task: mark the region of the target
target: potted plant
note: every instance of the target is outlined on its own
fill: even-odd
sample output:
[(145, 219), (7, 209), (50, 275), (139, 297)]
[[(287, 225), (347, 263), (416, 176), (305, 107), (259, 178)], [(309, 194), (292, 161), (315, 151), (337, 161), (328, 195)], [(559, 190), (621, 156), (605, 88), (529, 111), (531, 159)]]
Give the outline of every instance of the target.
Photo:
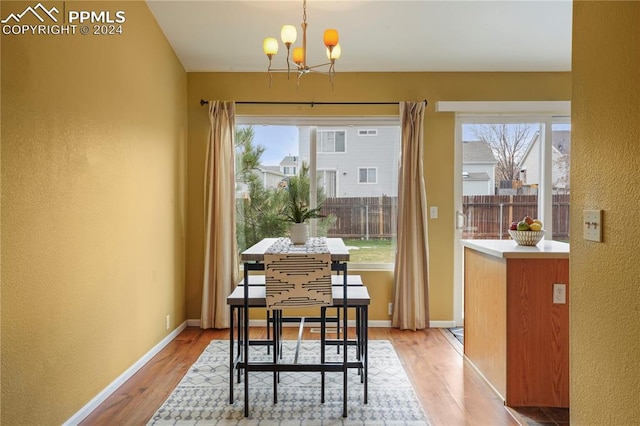
[(305, 244), (309, 236), (308, 224), (305, 222), (308, 219), (325, 217), (320, 212), (321, 206), (310, 208), (309, 203), (308, 185), (305, 187), (301, 177), (296, 176), (289, 179), (287, 189), (288, 193), (288, 197), (284, 212), (285, 220), (292, 222), (290, 239), (293, 244)]

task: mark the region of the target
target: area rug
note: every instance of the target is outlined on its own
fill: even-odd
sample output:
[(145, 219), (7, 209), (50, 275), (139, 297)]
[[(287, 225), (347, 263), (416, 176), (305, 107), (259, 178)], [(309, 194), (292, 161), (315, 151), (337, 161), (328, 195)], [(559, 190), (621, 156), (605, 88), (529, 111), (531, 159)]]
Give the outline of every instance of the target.
[(462, 327), (456, 327), (454, 328), (450, 328), (448, 329), (461, 344), (464, 344), (464, 328)]
[[(229, 342), (225, 340), (213, 340), (190, 369), (169, 397), (151, 418), (148, 425), (297, 425), (305, 426), (346, 425), (363, 425), (416, 426), (429, 424), (410, 382), (391, 343), (385, 340), (373, 340), (369, 342), (368, 404), (363, 403), (363, 387), (356, 369), (349, 369), (347, 418), (342, 418), (342, 373), (326, 373), (325, 404), (320, 403), (320, 372), (282, 372), (278, 389), (278, 404), (273, 403), (272, 372), (251, 372), (249, 377), (250, 389), (250, 418), (244, 418), (244, 384), (239, 382), (234, 385), (234, 404), (229, 404)], [(304, 340), (297, 362), (319, 362), (319, 342)], [(250, 360), (269, 361), (271, 357), (264, 347), (251, 347)], [(284, 341), (284, 362), (293, 362), (296, 341)], [(343, 355), (337, 354), (334, 346), (327, 349), (327, 359), (341, 360)], [(354, 347), (349, 347), (349, 359), (355, 359)]]

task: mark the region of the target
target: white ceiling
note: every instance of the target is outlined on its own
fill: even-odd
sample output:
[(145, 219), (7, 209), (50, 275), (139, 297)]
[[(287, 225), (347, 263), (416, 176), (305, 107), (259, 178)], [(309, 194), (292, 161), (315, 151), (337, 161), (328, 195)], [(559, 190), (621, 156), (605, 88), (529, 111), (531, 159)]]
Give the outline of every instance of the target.
[[(307, 62), (312, 65), (327, 62), (321, 34), (325, 28), (336, 28), (339, 32), (343, 55), (336, 63), (336, 72), (375, 71), (571, 71), (572, 0), (508, 0), (496, 1), (474, 0), (371, 1), (359, 0), (307, 0), (308, 42)], [(278, 38), (282, 24), (292, 24), (298, 28), (298, 40), (295, 45), (301, 45), (302, 0), (147, 0), (148, 5), (187, 71), (245, 72), (266, 70), (268, 61), (262, 50), (262, 40), (269, 35)], [(280, 50), (274, 59), (274, 67), (286, 66), (284, 48), (280, 43)]]

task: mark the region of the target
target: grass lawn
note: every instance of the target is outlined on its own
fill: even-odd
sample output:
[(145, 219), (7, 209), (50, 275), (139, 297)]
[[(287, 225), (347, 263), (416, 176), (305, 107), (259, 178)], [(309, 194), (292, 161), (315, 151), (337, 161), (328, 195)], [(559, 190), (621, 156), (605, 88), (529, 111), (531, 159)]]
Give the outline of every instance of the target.
[(344, 242), (350, 252), (350, 262), (359, 263), (391, 263), (395, 262), (395, 242), (390, 239), (373, 239), (369, 240), (357, 239), (344, 239)]

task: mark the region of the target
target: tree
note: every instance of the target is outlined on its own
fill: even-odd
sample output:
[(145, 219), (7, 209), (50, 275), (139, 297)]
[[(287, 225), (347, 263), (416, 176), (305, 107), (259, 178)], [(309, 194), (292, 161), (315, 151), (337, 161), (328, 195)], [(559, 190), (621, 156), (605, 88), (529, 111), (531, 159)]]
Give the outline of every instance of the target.
[(485, 124), (473, 125), (472, 130), (473, 134), (480, 140), (488, 144), (492, 149), (498, 163), (496, 173), (496, 178), (497, 182), (504, 181), (519, 180), (520, 171), (519, 164), (531, 138), (532, 126), (528, 124)]
[[(236, 227), (238, 247), (241, 252), (264, 239), (262, 238), (285, 236), (289, 230), (291, 224), (286, 220), (287, 216), (286, 210), (289, 194), (285, 186), (276, 188), (265, 188), (258, 171), (260, 167), (262, 155), (266, 147), (254, 144), (255, 131), (252, 125), (247, 127), (238, 127), (236, 131), (236, 192), (239, 196), (236, 203)], [(298, 175), (289, 179), (296, 179), (296, 185), (299, 190), (299, 197), (309, 206), (310, 186), (309, 165), (303, 162)], [(317, 225), (318, 235), (325, 235), (328, 229), (335, 220), (334, 216), (320, 220)], [(318, 206), (325, 198), (323, 190), (319, 187), (317, 191)]]
[(253, 141), (255, 133), (253, 126), (237, 128), (236, 135), (236, 192), (242, 195), (237, 201), (236, 210), (237, 217), (236, 226), (238, 246), (241, 251), (251, 246), (264, 238), (284, 235), (289, 225), (282, 220), (286, 197), (285, 193), (281, 190), (270, 188), (265, 188), (257, 172), (259, 168), (261, 158), (265, 148), (259, 145), (255, 145)]

